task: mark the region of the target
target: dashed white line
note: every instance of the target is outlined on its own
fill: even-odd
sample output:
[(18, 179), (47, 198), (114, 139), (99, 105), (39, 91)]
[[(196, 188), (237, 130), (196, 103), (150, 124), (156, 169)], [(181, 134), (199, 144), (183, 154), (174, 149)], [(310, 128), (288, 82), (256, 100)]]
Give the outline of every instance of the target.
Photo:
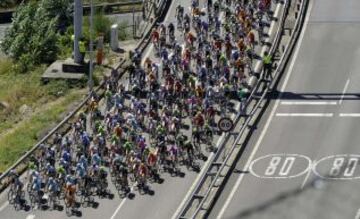
[[(310, 3), (304, 26), (301, 33), (298, 44), (297, 44), (294, 55), (289, 67), (289, 71), (280, 90), (280, 91), (284, 91), (288, 82), (293, 71), (293, 68), (299, 52), (301, 43), (302, 43), (305, 33), (305, 32), (307, 28), (311, 10), (313, 5), (313, 1), (310, 1)], [(269, 117), (258, 139), (250, 156), (247, 161), (246, 166), (245, 164), (244, 170), (247, 170), (261, 143), (271, 122), (280, 103), (280, 99), (277, 99)], [(240, 174), (235, 184), (226, 200), (219, 213), (217, 216), (217, 219), (222, 219), (224, 214), (237, 190), (244, 176), (244, 174)]]
[(345, 86), (343, 90), (342, 95), (339, 101), (339, 104), (342, 104), (343, 100), (344, 97), (349, 85), (350, 81), (350, 79), (347, 79)]
[(340, 113), (339, 116), (342, 117), (360, 117), (360, 113)]
[(335, 101), (331, 101), (327, 102), (325, 101), (315, 101), (317, 102), (313, 101), (283, 101), (282, 100), (281, 105), (335, 105), (339, 104)]
[(332, 117), (335, 115), (332, 113), (276, 113), (276, 116), (279, 117)]

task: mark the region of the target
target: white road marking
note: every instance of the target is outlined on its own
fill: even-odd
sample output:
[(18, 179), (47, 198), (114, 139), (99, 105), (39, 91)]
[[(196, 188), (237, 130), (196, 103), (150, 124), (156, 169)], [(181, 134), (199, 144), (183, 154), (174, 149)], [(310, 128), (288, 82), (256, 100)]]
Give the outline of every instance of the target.
[[(215, 154), (212, 152), (211, 152), (207, 160), (203, 166), (200, 173), (199, 173), (191, 186), (188, 191), (184, 198), (183, 198), (181, 203), (174, 214), (173, 215), (171, 219), (176, 219), (178, 215), (182, 209), (182, 207), (189, 198), (193, 191), (194, 191), (195, 187), (198, 183), (201, 178), (204, 174), (205, 170), (207, 169), (210, 164), (210, 162)], [(219, 138), (216, 144), (217, 148), (223, 139), (225, 136), (225, 134), (222, 134)], [(236, 103), (236, 108), (238, 109), (240, 105), (239, 103)], [(233, 120), (235, 116), (233, 113), (231, 116), (232, 121)]]
[[(307, 156), (299, 154), (270, 154), (263, 156), (259, 157), (254, 160), (251, 161), (249, 168), (249, 172), (256, 177), (260, 178), (275, 179), (289, 179), (298, 177), (308, 173), (308, 172), (312, 170), (312, 160)], [(300, 160), (298, 159), (303, 159), (307, 161), (308, 163), (307, 167), (299, 173), (295, 172), (291, 172), (293, 167), (295, 160)], [(258, 174), (254, 169), (254, 165), (261, 161), (267, 162), (271, 161), (270, 162), (266, 167), (265, 171), (262, 170), (260, 171), (264, 173)], [(272, 162), (274, 158), (279, 160), (278, 164), (273, 164)], [(268, 172), (269, 168), (272, 169), (272, 172)], [(293, 160), (291, 164), (287, 163), (291, 160)], [(283, 168), (285, 167), (289, 168), (285, 171)], [(290, 176), (290, 173), (294, 174)], [(268, 158), (272, 158), (268, 160), (267, 161)], [(281, 163), (282, 165), (279, 164)]]
[(334, 114), (332, 113), (276, 113), (276, 117), (333, 117)]
[(302, 190), (306, 184), (307, 181), (313, 172), (312, 170), (314, 166), (314, 162), (315, 164), (316, 162), (314, 159), (311, 164), (311, 168), (309, 168), (308, 172), (302, 183), (301, 188)]
[(9, 203), (7, 200), (0, 208), (0, 212), (4, 210), (9, 204)]
[(34, 214), (30, 214), (25, 218), (28, 219), (34, 219), (35, 217), (35, 215)]
[(339, 104), (335, 101), (325, 102), (327, 101), (315, 101), (317, 102), (311, 101), (283, 101), (282, 100), (281, 105), (335, 105)]
[[(115, 218), (117, 214), (125, 203), (125, 202), (127, 199), (127, 197), (125, 197), (121, 202), (118, 207), (113, 214), (110, 219), (115, 219)], [(134, 188), (134, 186), (132, 186), (130, 192), (130, 193), (133, 192)]]
[[(144, 57), (143, 55), (143, 59), (141, 63), (141, 66), (143, 66), (145, 62), (145, 59), (150, 55), (154, 48), (154, 44), (152, 42), (146, 53)], [(119, 205), (111, 217), (111, 219), (114, 219), (122, 207), (125, 203), (127, 199), (128, 198), (124, 198)], [(171, 13), (167, 13), (166, 17), (165, 17), (164, 21), (167, 21), (169, 18), (170, 14), (173, 14)], [(170, 6), (169, 11), (171, 11), (174, 6), (174, 4), (173, 2)], [(135, 186), (131, 187), (131, 192), (133, 191), (134, 187)]]
[(347, 79), (345, 86), (343, 90), (342, 95), (339, 101), (339, 104), (342, 104), (344, 96), (348, 88), (350, 81), (350, 79)]
[(360, 113), (340, 113), (339, 116), (342, 117), (360, 117)]
[(360, 208), (359, 208), (355, 216), (355, 219), (360, 219)]
[[(301, 45), (308, 25), (310, 14), (313, 5), (313, 1), (310, 1), (310, 3), (303, 28), (297, 45), (295, 51), (294, 56), (290, 64), (289, 68), (289, 72), (286, 76), (285, 80), (280, 90), (282, 92), (284, 91), (286, 86), (293, 71), (294, 66), (300, 49), (300, 45)], [(247, 170), (260, 145), (273, 118), (280, 102), (280, 98), (278, 99), (277, 99), (275, 104), (267, 121), (251, 154), (243, 170)], [(244, 176), (244, 174), (240, 174), (234, 186), (224, 204), (219, 213), (217, 217), (217, 219), (222, 219), (225, 212), (229, 205)]]

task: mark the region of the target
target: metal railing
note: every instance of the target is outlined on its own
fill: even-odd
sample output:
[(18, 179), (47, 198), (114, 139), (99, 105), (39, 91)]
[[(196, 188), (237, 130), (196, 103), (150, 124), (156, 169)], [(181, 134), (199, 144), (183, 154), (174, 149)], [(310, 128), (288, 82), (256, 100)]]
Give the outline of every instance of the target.
[[(4, 191), (10, 183), (10, 181), (8, 177), (10, 170), (15, 170), (19, 173), (25, 172), (27, 168), (28, 159), (38, 151), (40, 147), (40, 145), (50, 140), (50, 139), (54, 134), (59, 132), (65, 125), (69, 124), (71, 119), (82, 109), (88, 105), (86, 103), (91, 99), (91, 95), (89, 95), (71, 112), (57, 125), (44, 137), (34, 146), (28, 151), (14, 164), (0, 176), (0, 192)], [(151, 33), (151, 28), (146, 35), (140, 40), (136, 47), (142, 54), (150, 41), (149, 37)], [(119, 72), (120, 69), (120, 73), (118, 75), (117, 80), (120, 80), (125, 73), (127, 68), (125, 59), (122, 59), (115, 67), (114, 69)], [(98, 92), (101, 99), (104, 95), (105, 90), (102, 90), (107, 80), (103, 80), (99, 86), (95, 90), (96, 94)], [(153, 27), (156, 26), (159, 21), (164, 18), (165, 12), (164, 10), (154, 21), (151, 26)], [(161, 2), (165, 5), (171, 3), (171, 0), (164, 0)], [(70, 127), (69, 127), (65, 129), (66, 133)]]
[[(130, 0), (126, 2), (108, 3), (103, 3), (94, 5), (96, 11), (100, 10), (105, 12), (105, 14), (110, 14), (114, 11), (119, 13), (120, 10), (121, 12), (122, 13), (127, 13), (132, 11), (130, 10), (125, 10), (122, 8), (129, 6), (133, 6), (142, 5), (143, 1), (142, 0), (130, 1)], [(12, 22), (11, 18), (12, 20), (13, 13), (15, 13), (15, 9), (6, 9), (8, 10), (4, 10), (0, 11), (0, 24), (3, 23), (10, 23)], [(84, 4), (84, 15), (89, 15), (90, 13), (90, 5), (86, 4)], [(119, 10), (114, 10), (117, 9)]]
[[(193, 218), (197, 217), (200, 211), (204, 209), (205, 213), (203, 217), (207, 216), (214, 203), (215, 200), (219, 195), (226, 179), (231, 175), (231, 171), (227, 171), (225, 176), (221, 176), (221, 174), (225, 168), (230, 158), (233, 154), (235, 150), (240, 144), (238, 143), (243, 136), (245, 131), (249, 129), (249, 125), (258, 109), (264, 110), (260, 106), (269, 92), (273, 90), (275, 86), (278, 82), (280, 77), (284, 71), (286, 64), (289, 59), (295, 43), (301, 30), (301, 26), (306, 9), (307, 3), (308, 0), (300, 0), (301, 8), (300, 18), (296, 21), (294, 34), (293, 34), (285, 52), (283, 54), (279, 62), (280, 63), (275, 72), (275, 76), (270, 86), (267, 86), (262, 95), (250, 112), (246, 120), (242, 126), (230, 150), (223, 161), (219, 162), (213, 162), (218, 158), (219, 158), (227, 141), (224, 141), (213, 160), (211, 165), (208, 166), (207, 170), (200, 180), (198, 186), (193, 190), (191, 198), (187, 202), (178, 216), (178, 218)], [(280, 43), (286, 17), (291, 3), (287, 1), (281, 21), (281, 27), (278, 28), (275, 40), (270, 52), (273, 57)], [(186, 217), (186, 212), (192, 207), (192, 203), (196, 200), (200, 200), (194, 212), (190, 217)], [(260, 81), (252, 92), (246, 103), (247, 106), (254, 98), (254, 94), (260, 87), (262, 83)], [(205, 194), (201, 196), (200, 192), (205, 183), (207, 177), (212, 177), (210, 184), (207, 187)], [(207, 208), (204, 207), (205, 202), (212, 192), (212, 188), (217, 188), (211, 199), (207, 204)], [(211, 172), (212, 166), (218, 166), (216, 173)], [(233, 169), (236, 162), (234, 161), (229, 169)], [(219, 186), (219, 177), (223, 177), (223, 181), (222, 179)], [(261, 74), (264, 74), (263, 70)], [(230, 137), (228, 134), (228, 140)], [(236, 123), (238, 120), (237, 116)]]

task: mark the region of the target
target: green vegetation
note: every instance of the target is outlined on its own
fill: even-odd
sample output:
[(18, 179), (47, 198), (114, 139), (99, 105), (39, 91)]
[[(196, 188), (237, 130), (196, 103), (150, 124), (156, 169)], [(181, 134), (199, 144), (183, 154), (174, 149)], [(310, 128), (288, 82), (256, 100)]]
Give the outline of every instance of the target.
[(119, 32), (119, 40), (121, 41), (130, 39), (132, 37), (132, 33), (130, 33), (130, 31), (128, 29), (129, 26), (127, 21), (124, 21), (119, 24), (119, 30), (122, 30), (120, 31)]
[[(75, 89), (70, 89), (67, 83), (63, 81), (53, 81), (43, 86), (39, 80), (46, 66), (42, 65), (37, 67), (32, 71), (27, 74), (22, 74), (14, 72), (12, 60), (4, 59), (0, 61), (0, 100), (6, 103), (7, 107), (0, 110), (0, 172), (8, 167), (26, 151), (34, 145), (38, 140), (43, 131), (51, 127), (65, 116), (61, 115), (67, 111), (74, 101), (80, 100), (85, 93), (86, 89), (81, 90)], [(19, 110), (23, 106), (27, 106), (31, 111), (25, 114)]]
[[(16, 7), (22, 3), (22, 2), (26, 3), (31, 2), (38, 2), (42, 0), (1, 0), (0, 3), (0, 9), (11, 9)], [(107, 3), (128, 2), (131, 0), (93, 0), (94, 4)], [(83, 0), (84, 5), (85, 4), (89, 4), (90, 2), (90, 0)]]
[(63, 114), (69, 110), (69, 105), (75, 101), (79, 100), (84, 93), (85, 92), (72, 92), (65, 97), (58, 100), (49, 107), (34, 114), (30, 119), (26, 120), (21, 123), (15, 128), (10, 132), (3, 135), (0, 139), (0, 171), (4, 171), (9, 167), (21, 156), (28, 150), (32, 148), (33, 146), (38, 140), (41, 134), (52, 125), (54, 125), (62, 120), (64, 115)]
[(0, 10), (1, 8), (5, 9), (12, 8), (18, 5), (23, 1), (21, 0), (1, 0), (0, 3)]
[[(73, 42), (71, 38), (73, 32), (72, 19), (69, 7), (71, 0), (32, 0), (28, 3), (20, 4), (15, 13), (12, 26), (6, 33), (1, 48), (9, 58), (0, 58), (0, 172), (6, 169), (28, 150), (44, 135), (44, 131), (52, 127), (61, 120), (66, 112), (87, 93), (87, 89), (82, 89), (86, 81), (81, 82), (75, 86), (69, 84), (65, 81), (51, 81), (45, 85), (41, 83), (41, 77), (48, 64), (57, 59), (64, 59), (71, 56)], [(106, 44), (109, 40), (110, 26), (113, 22), (100, 12), (96, 12), (94, 23), (95, 35), (104, 34)], [(101, 66), (95, 66), (94, 81), (95, 87), (102, 78), (105, 68)], [(89, 17), (84, 17), (84, 24), (83, 31), (86, 43), (90, 39)], [(127, 23), (120, 24), (119, 39), (124, 40), (131, 37), (126, 30)], [(109, 46), (105, 44), (105, 54), (109, 59), (110, 64), (112, 61)], [(1, 0), (0, 7), (4, 5), (5, 1)], [(5, 0), (13, 3), (18, 1)]]
[(43, 63), (50, 63), (56, 60), (59, 49), (58, 45), (59, 35), (57, 31), (59, 24), (62, 17), (61, 24), (69, 23), (70, 17), (66, 12), (70, 0), (44, 0), (39, 3), (35, 3), (21, 4), (17, 9), (13, 19), (12, 26), (7, 31), (4, 39), (1, 45), (3, 52), (15, 60), (17, 63), (16, 67), (19, 72), (25, 73), (32, 69), (33, 65), (37, 65)]
[(21, 106), (26, 105), (33, 109), (44, 105), (50, 103), (60, 97), (67, 95), (70, 89), (65, 81), (52, 81), (46, 85), (42, 85), (40, 79), (42, 74), (46, 67), (42, 66), (37, 67), (28, 74), (22, 74), (14, 72), (13, 68), (13, 64), (9, 59), (0, 60), (0, 101), (3, 101), (7, 103), (8, 107), (4, 109), (0, 109), (0, 135), (5, 132), (23, 119), (23, 117), (19, 111)]

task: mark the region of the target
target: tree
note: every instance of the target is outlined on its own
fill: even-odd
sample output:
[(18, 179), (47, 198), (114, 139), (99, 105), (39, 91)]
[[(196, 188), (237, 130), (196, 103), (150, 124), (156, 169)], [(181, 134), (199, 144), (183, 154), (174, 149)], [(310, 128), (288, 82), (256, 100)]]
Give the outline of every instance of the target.
[[(59, 30), (59, 26), (67, 24), (71, 21), (71, 16), (68, 9), (70, 4), (70, 0), (43, 0), (40, 2), (32, 2), (20, 4), (13, 17), (12, 25), (6, 32), (1, 48), (3, 52), (22, 64), (27, 65), (45, 63), (49, 63), (53, 61), (57, 58), (57, 54), (59, 50), (58, 44), (59, 36), (57, 32)], [(25, 70), (28, 68), (21, 68)]]
[(42, 0), (39, 7), (43, 7), (45, 10), (48, 18), (53, 18), (58, 17), (57, 21), (58, 29), (64, 32), (67, 26), (71, 25), (73, 16), (73, 0)]
[(11, 8), (19, 4), (20, 4), (21, 0), (1, 0), (0, 3), (0, 8)]

